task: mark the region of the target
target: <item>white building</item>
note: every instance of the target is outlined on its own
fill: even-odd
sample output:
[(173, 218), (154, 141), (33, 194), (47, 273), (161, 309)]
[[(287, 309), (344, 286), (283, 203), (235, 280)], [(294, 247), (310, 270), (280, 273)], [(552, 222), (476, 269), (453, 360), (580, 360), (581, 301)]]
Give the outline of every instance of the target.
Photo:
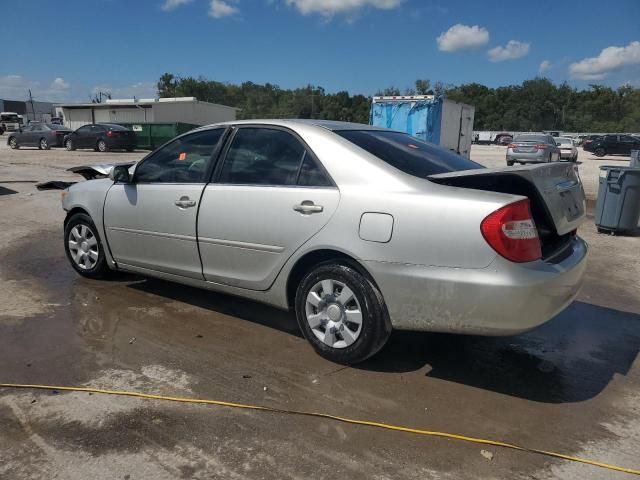
[(102, 103), (70, 104), (58, 105), (56, 109), (57, 115), (63, 117), (66, 126), (74, 130), (87, 123), (184, 123), (198, 125), (205, 125), (219, 122), (236, 120), (237, 108), (200, 101), (193, 97), (180, 97), (176, 98), (146, 99), (112, 99)]

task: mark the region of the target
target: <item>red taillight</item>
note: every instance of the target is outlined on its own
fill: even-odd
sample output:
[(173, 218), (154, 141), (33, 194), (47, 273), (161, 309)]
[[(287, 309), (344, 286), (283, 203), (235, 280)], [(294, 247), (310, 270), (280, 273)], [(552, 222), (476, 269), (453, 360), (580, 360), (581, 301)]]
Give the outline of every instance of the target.
[(486, 241), (498, 254), (511, 261), (520, 263), (537, 260), (542, 257), (541, 246), (536, 226), (531, 214), (529, 199), (525, 199), (505, 206), (487, 216), (481, 223), (481, 231)]
[(543, 144), (538, 144), (534, 147), (539, 150), (543, 150), (549, 148), (549, 145)]
[(516, 144), (510, 143), (509, 145), (508, 143), (508, 148), (513, 149), (518, 147), (518, 145)]
[(108, 137), (112, 137), (114, 136), (114, 132), (110, 130), (107, 131), (107, 135)]

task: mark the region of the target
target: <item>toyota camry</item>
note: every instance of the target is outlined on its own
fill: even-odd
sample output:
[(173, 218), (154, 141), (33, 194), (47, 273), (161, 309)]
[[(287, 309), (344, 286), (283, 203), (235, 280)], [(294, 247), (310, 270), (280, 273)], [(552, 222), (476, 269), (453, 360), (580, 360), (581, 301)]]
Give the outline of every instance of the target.
[(575, 299), (584, 275), (588, 246), (575, 232), (585, 217), (584, 191), (575, 164), (557, 163), (488, 169), (461, 156), (399, 132), (357, 124), (308, 120), (253, 120), (210, 125), (179, 136), (133, 165), (110, 166), (109, 177), (77, 183), (63, 193), (64, 247), (71, 266), (82, 276), (101, 279), (114, 271), (132, 272), (250, 299), (295, 311), (301, 331), (317, 352), (332, 361), (349, 364), (365, 360), (383, 347), (393, 329), (487, 335), (512, 335), (535, 328), (553, 317)]

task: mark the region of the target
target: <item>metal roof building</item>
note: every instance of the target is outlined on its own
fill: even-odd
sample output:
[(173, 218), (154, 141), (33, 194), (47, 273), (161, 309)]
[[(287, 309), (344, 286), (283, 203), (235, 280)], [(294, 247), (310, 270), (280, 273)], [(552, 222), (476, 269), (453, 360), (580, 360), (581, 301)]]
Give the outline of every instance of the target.
[(178, 123), (204, 125), (219, 122), (236, 120), (237, 108), (200, 101), (193, 97), (179, 97), (177, 98), (145, 99), (110, 99), (103, 103), (67, 104), (59, 105), (55, 108), (59, 116), (63, 117), (65, 126), (76, 129), (85, 124), (92, 123)]

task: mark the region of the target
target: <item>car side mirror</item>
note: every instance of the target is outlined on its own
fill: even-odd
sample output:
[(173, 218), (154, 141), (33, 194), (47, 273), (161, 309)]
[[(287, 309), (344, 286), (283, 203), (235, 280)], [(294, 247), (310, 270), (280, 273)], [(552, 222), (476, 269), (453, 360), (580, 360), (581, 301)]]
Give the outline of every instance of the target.
[(132, 177), (129, 173), (129, 167), (122, 165), (115, 165), (111, 170), (109, 174), (109, 178), (116, 183), (132, 183)]

